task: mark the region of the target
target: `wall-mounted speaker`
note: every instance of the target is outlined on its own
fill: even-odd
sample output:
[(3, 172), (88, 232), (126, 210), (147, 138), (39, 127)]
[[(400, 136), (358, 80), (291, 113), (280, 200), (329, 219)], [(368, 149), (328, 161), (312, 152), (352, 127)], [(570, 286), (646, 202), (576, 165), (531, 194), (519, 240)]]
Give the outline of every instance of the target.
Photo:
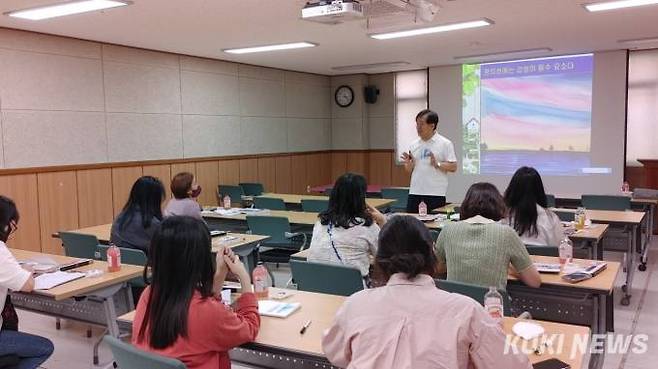
[(364, 89), (364, 99), (366, 103), (370, 104), (374, 104), (377, 100), (377, 96), (378, 96), (380, 91), (378, 90), (376, 86), (366, 86)]

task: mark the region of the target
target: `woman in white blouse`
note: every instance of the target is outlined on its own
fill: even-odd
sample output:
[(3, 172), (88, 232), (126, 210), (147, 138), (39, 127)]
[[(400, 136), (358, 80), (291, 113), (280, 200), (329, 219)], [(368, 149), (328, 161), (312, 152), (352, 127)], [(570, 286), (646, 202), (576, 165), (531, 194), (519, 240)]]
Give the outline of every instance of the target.
[(546, 196), (542, 180), (538, 172), (534, 168), (523, 166), (516, 171), (505, 192), (504, 198), (509, 211), (508, 216), (505, 222), (515, 229), (524, 243), (530, 245), (559, 246), (560, 241), (565, 238), (563, 227), (557, 215), (547, 208)]
[(347, 173), (338, 178), (331, 193), (327, 210), (319, 214), (319, 220), (315, 223), (309, 252), (308, 261), (314, 262), (335, 263), (353, 267), (359, 269), (364, 277), (368, 277), (370, 265), (370, 258), (376, 254), (378, 237), (380, 226), (386, 222), (385, 215), (365, 203), (367, 185), (365, 178), (357, 174)]
[[(22, 268), (7, 247), (5, 243), (17, 229), (19, 214), (13, 201), (6, 197), (0, 195), (0, 309), (4, 308), (3, 312), (14, 311), (9, 302), (6, 304), (9, 290), (27, 292), (33, 291), (34, 286), (34, 280), (30, 272)], [(45, 338), (13, 330), (7, 329), (9, 325), (14, 325), (18, 322), (4, 322), (0, 315), (0, 356), (14, 355), (18, 357), (19, 363), (12, 368), (21, 369), (34, 369), (43, 363), (52, 353), (54, 348), (52, 342)]]

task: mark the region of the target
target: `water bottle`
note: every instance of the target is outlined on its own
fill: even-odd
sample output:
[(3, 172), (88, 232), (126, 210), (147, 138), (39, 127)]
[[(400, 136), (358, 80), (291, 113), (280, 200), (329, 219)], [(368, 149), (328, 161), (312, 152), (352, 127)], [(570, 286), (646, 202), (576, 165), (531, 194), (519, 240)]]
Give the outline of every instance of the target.
[(419, 216), (423, 217), (427, 216), (427, 206), (425, 202), (423, 201), (421, 201), (418, 207), (418, 212)]
[(307, 185), (306, 190), (307, 193), (311, 193), (311, 186), (309, 185)]
[(268, 298), (269, 287), (271, 284), (268, 271), (265, 267), (262, 262), (259, 262), (256, 268), (252, 271), (252, 276), (254, 288), (254, 292), (257, 298)]
[(108, 272), (115, 272), (120, 271), (121, 267), (121, 253), (119, 248), (115, 244), (111, 244), (107, 251), (106, 255), (108, 264)]
[(503, 304), (503, 298), (501, 294), (497, 290), (495, 286), (490, 286), (489, 291), (485, 294), (484, 299), (484, 306), (485, 310), (493, 319), (501, 324), (504, 313)]
[(559, 248), (559, 261), (562, 266), (571, 262), (573, 257), (573, 244), (571, 240), (566, 236), (560, 243)]
[(223, 205), (224, 209), (228, 210), (231, 209), (231, 200), (230, 196), (226, 195), (225, 195), (223, 199)]
[(574, 225), (576, 230), (581, 230), (585, 228), (586, 215), (585, 208), (581, 207), (578, 207), (575, 214), (575, 219)]

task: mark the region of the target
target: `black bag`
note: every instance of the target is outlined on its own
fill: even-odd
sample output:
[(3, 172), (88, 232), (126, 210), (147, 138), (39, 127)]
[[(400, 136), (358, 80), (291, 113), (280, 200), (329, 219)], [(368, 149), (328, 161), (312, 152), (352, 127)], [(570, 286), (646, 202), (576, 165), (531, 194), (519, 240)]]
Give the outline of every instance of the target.
[(18, 316), (14, 307), (11, 301), (10, 295), (7, 295), (6, 299), (1, 315), (3, 320), (1, 330), (5, 330), (18, 331)]

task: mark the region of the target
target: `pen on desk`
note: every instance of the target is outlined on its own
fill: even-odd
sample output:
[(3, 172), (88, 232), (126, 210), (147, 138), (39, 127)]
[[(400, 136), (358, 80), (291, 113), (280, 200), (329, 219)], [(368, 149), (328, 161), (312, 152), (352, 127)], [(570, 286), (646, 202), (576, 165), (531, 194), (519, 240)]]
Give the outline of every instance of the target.
[(304, 334), (306, 330), (310, 325), (311, 324), (311, 320), (308, 320), (301, 329), (300, 332), (300, 334)]

